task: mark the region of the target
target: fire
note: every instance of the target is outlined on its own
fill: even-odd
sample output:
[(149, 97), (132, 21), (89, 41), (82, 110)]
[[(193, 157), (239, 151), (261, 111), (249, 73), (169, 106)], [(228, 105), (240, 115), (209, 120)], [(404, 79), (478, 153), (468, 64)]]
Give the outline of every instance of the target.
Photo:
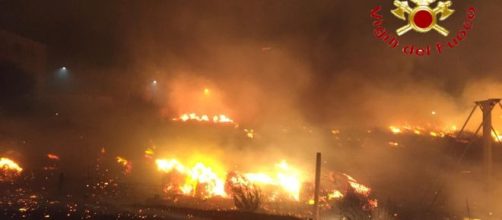
[[(164, 174), (162, 183), (164, 192), (173, 195), (177, 194), (201, 198), (209, 198), (217, 196), (227, 198), (231, 195), (228, 190), (234, 184), (258, 187), (264, 194), (265, 198), (271, 201), (279, 201), (283, 200), (300, 201), (301, 194), (305, 192), (303, 188), (306, 182), (306, 173), (290, 164), (284, 160), (265, 170), (258, 170), (258, 172), (243, 172), (226, 169), (221, 166), (219, 162), (211, 160), (206, 157), (200, 157), (190, 163), (187, 163), (175, 158), (155, 160), (157, 170)], [(369, 198), (372, 190), (347, 174), (341, 174), (344, 183), (356, 193)], [(346, 197), (342, 189), (332, 189), (323, 196), (328, 200), (334, 200)], [(236, 175), (241, 177), (233, 179)]]
[(254, 129), (244, 129), (244, 133), (245, 132), (247, 137), (251, 139), (252, 139), (256, 136), (255, 135)]
[(20, 174), (23, 170), (16, 162), (10, 159), (2, 157), (1, 159), (0, 157), (0, 171), (1, 169), (0, 177), (0, 181), (7, 180), (8, 180)]
[(457, 127), (456, 125), (452, 125), (444, 128), (434, 127), (429, 126), (427, 127), (406, 125), (400, 126), (391, 125), (393, 126), (389, 126), (389, 128), (390, 132), (396, 135), (399, 134), (412, 133), (416, 135), (428, 135), (432, 137), (435, 137), (442, 138), (446, 136), (454, 136), (456, 131), (457, 131)]
[(364, 185), (356, 182), (353, 182), (349, 181), (350, 186), (358, 193), (366, 195), (370, 193), (371, 189)]
[[(397, 126), (393, 125), (388, 127), (391, 133), (396, 134), (394, 135), (401, 134), (410, 134), (412, 133), (416, 135), (426, 135), (437, 138), (443, 138), (447, 136), (454, 137), (458, 131), (458, 126), (454, 125), (447, 126), (443, 128), (431, 126), (427, 127), (427, 128), (419, 126), (411, 126), (406, 124), (402, 126)], [(502, 133), (497, 130), (493, 130), (491, 134), (494, 141), (501, 142), (502, 140)], [(389, 145), (393, 146), (397, 146), (396, 144), (389, 142)]]
[(393, 147), (398, 147), (399, 145), (399, 143), (394, 141), (392, 141), (388, 142), (389, 145)]
[[(218, 169), (217, 163), (205, 162), (197, 162), (192, 166), (188, 166), (176, 159), (156, 159), (157, 170), (166, 174), (167, 181), (164, 185), (164, 190), (169, 193), (178, 193), (190, 196), (195, 196), (212, 197), (216, 196), (227, 197), (225, 190), (225, 180), (229, 173), (233, 173), (233, 171)], [(263, 187), (270, 189), (277, 190), (280, 195), (284, 195), (285, 198), (299, 201), (302, 183), (302, 179), (299, 171), (289, 165), (286, 161), (282, 161), (274, 166), (274, 169), (270, 172), (243, 173), (243, 177), (251, 183), (259, 187)]]
[(165, 189), (166, 191), (179, 192), (186, 195), (208, 197), (219, 196), (226, 197), (225, 188), (225, 176), (215, 172), (216, 168), (208, 166), (201, 162), (198, 162), (194, 165), (190, 167), (183, 164), (175, 159), (157, 159), (156, 162), (158, 170), (167, 174), (175, 178), (180, 177), (184, 179), (181, 184), (168, 184)]
[(235, 124), (234, 120), (223, 114), (215, 115), (211, 116), (206, 114), (199, 115), (195, 113), (185, 113), (176, 118), (173, 118), (173, 121), (180, 121), (185, 122), (190, 121), (203, 122), (207, 122), (223, 124)]
[(153, 157), (155, 153), (155, 151), (153, 147), (152, 148), (148, 148), (144, 151), (144, 155), (146, 158), (153, 159)]
[(10, 170), (14, 171), (18, 173), (22, 172), (23, 170), (17, 163), (10, 159), (1, 157), (3, 158), (0, 158), (0, 166), (2, 169), (3, 170)]
[(125, 175), (126, 173), (126, 175), (130, 173), (132, 169), (132, 163), (124, 158), (119, 156), (117, 156), (116, 159), (117, 163), (118, 163), (122, 166), (124, 170), (123, 171)]
[(248, 173), (244, 175), (251, 182), (259, 186), (273, 186), (278, 187), (288, 195), (292, 199), (299, 201), (301, 189), (302, 181), (301, 175), (300, 171), (290, 166), (285, 160), (275, 165), (275, 171), (272, 173), (266, 173), (262, 172), (258, 173)]
[(390, 126), (389, 128), (392, 133), (397, 134), (401, 133), (402, 132), (400, 128), (395, 126)]
[(341, 191), (336, 190), (335, 189), (332, 193), (328, 194), (328, 200), (339, 199), (343, 198), (344, 197), (343, 193), (339, 192)]
[(47, 153), (47, 158), (51, 160), (60, 160), (60, 157), (58, 155), (49, 153), (48, 155)]
[(366, 196), (367, 196), (370, 194), (371, 190), (370, 188), (362, 184), (358, 183), (358, 181), (352, 177), (346, 174), (342, 174), (346, 177), (349, 184), (351, 188), (353, 188), (356, 193), (362, 194)]

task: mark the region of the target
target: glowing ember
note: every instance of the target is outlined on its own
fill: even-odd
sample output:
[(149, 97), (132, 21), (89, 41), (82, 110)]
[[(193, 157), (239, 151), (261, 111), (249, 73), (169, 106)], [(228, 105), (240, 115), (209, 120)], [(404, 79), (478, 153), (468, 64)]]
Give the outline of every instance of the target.
[(58, 155), (49, 153), (48, 155), (47, 153), (47, 158), (51, 160), (60, 160), (60, 157)]
[(127, 175), (128, 174), (131, 172), (132, 168), (132, 163), (129, 161), (123, 158), (124, 157), (117, 156), (116, 159), (117, 163), (119, 163), (123, 168), (123, 173)]
[(11, 179), (20, 174), (23, 170), (16, 162), (10, 159), (1, 157), (3, 158), (0, 158), (0, 171), (1, 169), (0, 177), (0, 181), (10, 180)]
[(203, 122), (207, 122), (225, 124), (235, 124), (234, 121), (227, 116), (222, 114), (210, 116), (206, 114), (199, 115), (195, 113), (185, 113), (187, 114), (183, 114), (178, 117), (173, 119), (173, 121), (180, 121), (185, 122), (190, 121)]
[(399, 143), (394, 141), (392, 141), (388, 142), (389, 145), (393, 147), (398, 147), (399, 145)]
[(376, 199), (372, 199), (368, 200), (368, 201), (370, 208), (377, 208), (378, 206), (378, 200)]
[(254, 130), (252, 129), (244, 129), (244, 133), (245, 132), (247, 137), (251, 139), (253, 139), (255, 135)]

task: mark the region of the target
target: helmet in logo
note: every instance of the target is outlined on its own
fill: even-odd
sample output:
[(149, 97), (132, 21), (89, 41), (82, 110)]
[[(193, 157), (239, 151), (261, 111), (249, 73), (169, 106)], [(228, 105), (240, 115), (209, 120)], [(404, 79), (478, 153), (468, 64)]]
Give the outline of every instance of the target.
[(415, 4), (415, 7), (413, 8), (409, 5), (408, 1), (403, 1), (395, 0), (394, 4), (397, 8), (391, 11), (393, 15), (402, 20), (408, 20), (408, 24), (396, 30), (398, 36), (400, 36), (405, 34), (411, 30), (421, 33), (426, 33), (433, 29), (445, 37), (449, 35), (449, 31), (445, 28), (437, 24), (438, 16), (440, 21), (446, 20), (449, 17), (456, 11), (451, 9), (452, 3), (451, 1), (439, 1), (435, 9), (429, 6), (438, 0), (409, 0)]

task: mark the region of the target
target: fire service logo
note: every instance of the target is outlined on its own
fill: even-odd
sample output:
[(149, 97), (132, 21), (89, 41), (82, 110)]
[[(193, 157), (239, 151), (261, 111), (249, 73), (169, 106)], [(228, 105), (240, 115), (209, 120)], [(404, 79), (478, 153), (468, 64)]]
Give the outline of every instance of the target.
[(397, 8), (392, 10), (392, 14), (398, 18), (402, 20), (406, 20), (405, 14), (408, 14), (408, 24), (400, 28), (396, 31), (398, 36), (405, 35), (409, 30), (414, 30), (421, 33), (426, 33), (433, 29), (445, 37), (449, 35), (449, 31), (443, 27), (437, 24), (437, 19), (438, 15), (441, 15), (439, 19), (441, 21), (445, 20), (453, 14), (455, 11), (449, 8), (452, 4), (452, 1), (443, 2), (439, 2), (434, 10), (429, 6), (436, 0), (410, 0), (416, 5), (415, 9), (410, 7), (407, 1), (395, 1), (394, 4)]
[[(475, 7), (469, 6), (465, 12), (465, 18), (461, 28), (457, 32), (452, 35), (448, 29), (440, 23), (449, 18), (456, 13), (452, 1), (422, 0), (412, 0), (406, 1), (394, 0), (393, 5), (396, 7), (389, 11), (396, 18), (404, 21), (408, 23), (394, 31), (388, 31), (384, 26), (384, 14), (383, 7), (379, 5), (371, 10), (370, 15), (373, 20), (373, 25), (374, 29), (373, 34), (377, 39), (382, 41), (392, 48), (400, 48), (403, 54), (407, 55), (424, 56), (429, 56), (433, 53), (442, 54), (445, 49), (457, 47), (467, 37), (468, 33), (472, 30), (477, 11)], [(400, 37), (412, 31), (421, 34), (428, 34), (432, 31), (447, 39), (444, 41), (439, 41), (434, 44), (430, 44), (425, 46), (418, 46), (414, 44), (400, 45)]]

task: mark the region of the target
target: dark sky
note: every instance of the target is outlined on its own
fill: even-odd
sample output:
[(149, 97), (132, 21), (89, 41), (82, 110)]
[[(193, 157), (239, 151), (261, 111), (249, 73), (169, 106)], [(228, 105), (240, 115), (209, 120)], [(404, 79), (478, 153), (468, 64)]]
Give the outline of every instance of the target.
[[(87, 1), (61, 0), (31, 1), (23, 0), (1, 0), (0, 5), (0, 27), (49, 45), (51, 66), (65, 65), (72, 67), (74, 71), (88, 86), (120, 93), (129, 86), (140, 87), (141, 83), (154, 78), (174, 78), (188, 71), (192, 77), (200, 77), (215, 83), (234, 100), (247, 93), (235, 84), (248, 83), (262, 94), (271, 92), (276, 95), (265, 99), (259, 95), (254, 100), (259, 106), (266, 102), (278, 102), (289, 108), (300, 109), (300, 114), (309, 120), (318, 122), (334, 115), (370, 116), (383, 105), (396, 100), (402, 103), (409, 103), (411, 99), (430, 101), (431, 109), (448, 100), (446, 109), (464, 110), (469, 86), (484, 80), (495, 84), (501, 79), (499, 59), (502, 49), (500, 41), (502, 26), (497, 22), (502, 6), (486, 2), (470, 0), (453, 2), (457, 13), (444, 23), (454, 34), (460, 27), (465, 15), (464, 9), (471, 3), (479, 9), (474, 28), (460, 47), (447, 51), (443, 55), (421, 58), (404, 56), (397, 50), (390, 49), (373, 37), (369, 10), (377, 5), (383, 5), (386, 25), (391, 31), (403, 24), (389, 13), (392, 1), (290, 0), (249, 0), (235, 1), (213, 0), (209, 1), (163, 0), (132, 1), (128, 0)], [(409, 42), (422, 45), (445, 39), (432, 32), (425, 35), (410, 33), (401, 38), (404, 43)], [(399, 114), (409, 108), (421, 108), (411, 104), (405, 104), (399, 108)], [(104, 82), (95, 83), (96, 78)]]

